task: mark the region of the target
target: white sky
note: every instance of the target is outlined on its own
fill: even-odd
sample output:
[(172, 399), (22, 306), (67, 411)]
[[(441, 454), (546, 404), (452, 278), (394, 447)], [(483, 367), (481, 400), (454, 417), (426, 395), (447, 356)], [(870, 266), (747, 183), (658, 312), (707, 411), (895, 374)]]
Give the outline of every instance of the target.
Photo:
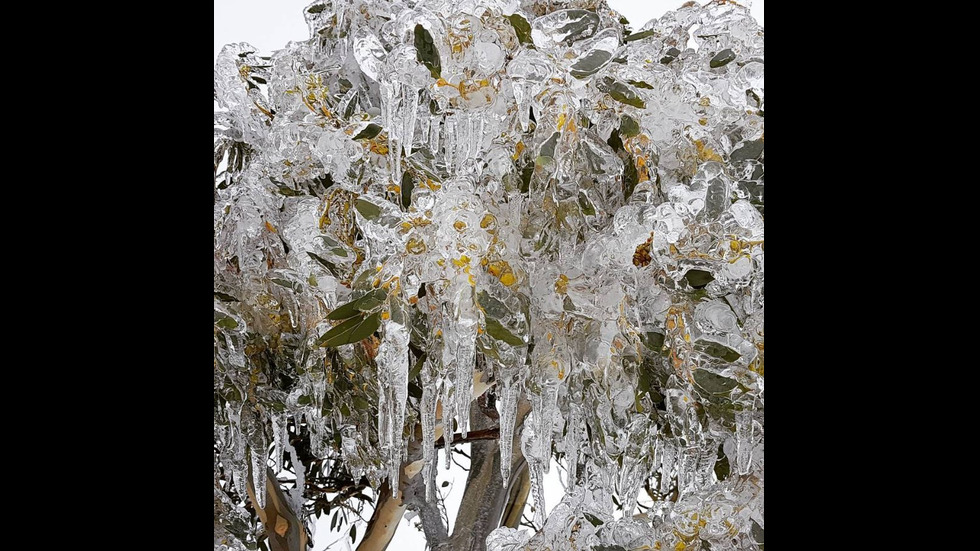
[[(214, 0), (214, 60), (225, 44), (235, 42), (249, 42), (265, 55), (281, 48), (290, 40), (302, 40), (308, 38), (308, 32), (302, 13), (304, 7), (314, 0)], [(634, 29), (640, 28), (646, 22), (680, 6), (686, 0), (607, 0), (610, 5), (626, 17)], [(448, 472), (439, 467), (437, 488), (443, 493), (451, 527), (454, 522), (466, 479), (466, 472), (454, 465)], [(324, 516), (317, 524), (316, 544), (313, 551), (353, 549), (347, 532), (329, 533), (329, 516)], [(389, 549), (397, 550), (423, 550), (426, 543), (422, 533), (415, 528), (416, 519), (412, 521), (403, 520)], [(546, 511), (550, 511), (560, 500), (564, 492), (559, 476), (565, 474), (554, 465), (545, 480)], [(765, 0), (741, 0), (742, 5), (750, 5), (753, 16), (763, 25)], [(358, 544), (363, 535), (366, 527), (362, 524), (358, 525), (357, 536)], [(457, 454), (457, 461), (468, 467), (468, 459)], [(530, 507), (534, 500), (530, 498), (524, 513), (531, 518)], [(444, 451), (440, 450), (439, 466), (444, 465)], [(470, 446), (465, 444), (461, 449), (468, 454)], [(451, 484), (445, 488), (440, 487), (444, 480)]]
[[(304, 7), (311, 4), (313, 0), (214, 0), (214, 59), (225, 44), (235, 42), (248, 42), (266, 54), (283, 47), (289, 40), (300, 40), (308, 38), (308, 32), (302, 13)], [(627, 18), (634, 29), (638, 29), (646, 22), (680, 6), (686, 0), (607, 0), (609, 4)], [(741, 0), (742, 5), (750, 5), (753, 16), (764, 26), (764, 0)]]

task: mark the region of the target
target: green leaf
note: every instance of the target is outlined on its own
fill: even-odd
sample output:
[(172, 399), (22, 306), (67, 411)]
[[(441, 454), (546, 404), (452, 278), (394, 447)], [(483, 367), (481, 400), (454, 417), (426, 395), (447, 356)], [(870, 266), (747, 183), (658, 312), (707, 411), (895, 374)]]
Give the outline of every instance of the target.
[(350, 534), (351, 543), (354, 543), (356, 539), (356, 525), (352, 525), (351, 527)]
[(640, 130), (638, 121), (629, 115), (624, 115), (622, 118), (619, 131), (621, 136), (628, 138), (633, 137), (639, 134)]
[(353, 404), (355, 408), (360, 411), (367, 411), (370, 407), (370, 403), (363, 397), (359, 395), (355, 395), (353, 399)]
[(731, 464), (728, 463), (728, 456), (725, 455), (724, 446), (718, 446), (718, 459), (715, 463), (715, 476), (717, 476), (719, 482), (726, 479), (732, 471)]
[(423, 393), (423, 391), (421, 387), (413, 381), (408, 382), (408, 395), (416, 400), (421, 400)]
[(310, 257), (321, 265), (325, 268), (335, 277), (340, 277), (340, 270), (331, 262), (311, 252), (306, 252)]
[(681, 53), (679, 49), (672, 47), (665, 52), (665, 56), (661, 58), (660, 63), (664, 64), (668, 64), (675, 60)]
[(381, 126), (374, 123), (370, 123), (362, 130), (358, 134), (353, 137), (353, 140), (368, 139), (372, 139), (376, 137), (382, 130)]
[(376, 220), (381, 214), (381, 209), (376, 205), (360, 197), (355, 201), (355, 208), (362, 216), (368, 220)]
[(717, 394), (726, 394), (736, 387), (738, 383), (732, 379), (718, 375), (710, 371), (703, 369), (696, 369), (693, 374), (694, 380), (701, 388), (710, 393)]
[(554, 132), (544, 143), (540, 149), (539, 156), (545, 157), (554, 158), (555, 154), (555, 150), (557, 142), (558, 137), (560, 136), (560, 132)]
[(620, 83), (615, 84), (609, 94), (613, 99), (622, 103), (636, 107), (641, 109), (645, 108), (645, 102), (631, 89), (627, 87), (627, 85)]
[(626, 158), (624, 160), (624, 172), (623, 176), (624, 196), (628, 201), (639, 181), (639, 176), (638, 171), (635, 165), (634, 157), (630, 154), (626, 154)]
[(554, 33), (557, 36), (565, 36), (561, 43), (569, 46), (577, 41), (591, 36), (595, 33), (599, 26), (600, 20), (597, 14), (587, 10), (579, 9), (568, 9), (564, 11), (569, 22), (557, 29)]
[(269, 281), (292, 291), (298, 292), (302, 292), (302, 285), (296, 282), (291, 281), (286, 279), (278, 278), (273, 278)]
[(534, 163), (528, 162), (521, 171), (521, 182), (520, 193), (528, 193), (529, 189), (530, 182), (532, 178), (534, 169)]
[(409, 380), (413, 380), (418, 377), (421, 371), (427, 357), (424, 352), (417, 360), (415, 364), (410, 371), (409, 376)]
[(412, 194), (415, 184), (415, 178), (407, 170), (402, 177), (401, 188), (401, 196), (402, 206), (407, 209), (408, 209), (411, 203)]
[(357, 308), (356, 301), (352, 301), (341, 306), (331, 311), (327, 316), (328, 319), (335, 320), (340, 320), (347, 319), (358, 314), (360, 312)]
[(604, 50), (594, 50), (572, 65), (570, 69), (570, 73), (574, 78), (582, 79), (592, 75), (599, 71), (612, 57), (612, 53)]
[(233, 318), (229, 316), (226, 316), (219, 319), (215, 324), (220, 328), (230, 330), (236, 329), (239, 325), (237, 321)]
[(317, 345), (323, 347), (337, 347), (346, 344), (358, 342), (371, 335), (380, 327), (381, 320), (380, 313), (375, 313), (365, 318), (364, 316), (356, 316), (347, 320), (333, 328), (326, 333), (317, 341)]
[(764, 544), (764, 529), (754, 520), (752, 520), (751, 534), (755, 541), (759, 544)]
[(591, 216), (595, 216), (596, 212), (594, 205), (590, 200), (586, 192), (580, 189), (578, 196), (578, 203), (583, 214)]
[(709, 64), (711, 68), (718, 68), (726, 65), (736, 58), (736, 54), (730, 49), (726, 49), (719, 52), (710, 60)]
[(645, 103), (636, 91), (629, 85), (611, 78), (606, 78), (597, 86), (600, 90), (609, 94), (616, 101), (639, 108), (645, 108)]
[(335, 309), (326, 318), (333, 320), (338, 320), (347, 319), (359, 313), (368, 311), (384, 303), (387, 294), (385, 290), (381, 289), (376, 289), (354, 300)]
[(428, 68), (432, 77), (438, 80), (441, 76), (441, 64), (439, 52), (435, 44), (432, 36), (424, 26), (417, 24), (414, 30), (414, 45), (416, 49), (418, 61)]
[(739, 353), (721, 344), (710, 341), (697, 347), (701, 351), (713, 357), (729, 362), (733, 362), (737, 360), (741, 357)]
[(690, 286), (696, 289), (699, 289), (704, 287), (710, 282), (714, 280), (714, 278), (710, 272), (697, 269), (689, 269), (684, 276)]
[(764, 141), (761, 139), (746, 142), (738, 149), (732, 152), (730, 156), (731, 161), (735, 162), (739, 161), (743, 161), (751, 159), (758, 159), (764, 151)]
[(654, 36), (655, 32), (654, 28), (649, 30), (637, 33), (633, 33), (626, 37), (625, 36), (624, 42), (628, 43), (634, 41), (644, 39), (649, 37)]
[(479, 305), (484, 311), (488, 318), (500, 319), (507, 316), (511, 313), (504, 303), (492, 296), (485, 290), (481, 290), (477, 295), (477, 300)]
[(217, 298), (223, 302), (238, 302), (238, 299), (228, 294), (217, 291), (214, 291), (213, 294), (215, 298)]
[(333, 531), (336, 527), (338, 518), (339, 508), (338, 510), (334, 512), (331, 522), (330, 530)]
[(519, 14), (515, 13), (508, 17), (509, 20), (514, 29), (518, 39), (521, 44), (533, 44), (531, 37), (531, 27), (525, 18)]
[(631, 85), (638, 88), (649, 89), (654, 89), (654, 87), (650, 84), (645, 81), (631, 80), (626, 81)]
[(662, 352), (665, 340), (665, 335), (662, 333), (654, 331), (649, 331), (640, 336), (641, 342), (650, 350), (659, 354)]
[(311, 14), (317, 14), (323, 12), (326, 8), (325, 4), (318, 4), (313, 6), (312, 6), (307, 9), (307, 12)]
[(597, 527), (605, 523), (596, 516), (589, 513), (584, 513), (584, 517), (594, 526)]
[(514, 346), (521, 346), (525, 344), (523, 340), (513, 334), (498, 321), (495, 319), (487, 317), (486, 320), (486, 332), (492, 337), (498, 340), (505, 342)]

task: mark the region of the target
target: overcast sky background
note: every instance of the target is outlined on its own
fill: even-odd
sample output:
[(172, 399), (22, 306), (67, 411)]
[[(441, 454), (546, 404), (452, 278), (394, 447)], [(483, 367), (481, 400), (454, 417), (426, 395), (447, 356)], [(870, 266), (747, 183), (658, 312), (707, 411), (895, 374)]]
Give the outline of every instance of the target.
[[(214, 59), (225, 44), (236, 42), (247, 42), (258, 48), (265, 55), (284, 46), (289, 40), (300, 40), (308, 38), (307, 27), (301, 11), (314, 0), (214, 0)], [(610, 5), (626, 17), (634, 29), (642, 27), (644, 23), (680, 6), (685, 0), (607, 0)], [(764, 0), (742, 0), (743, 5), (751, 4), (751, 14), (764, 26)]]
[[(265, 55), (283, 47), (288, 41), (308, 39), (308, 30), (301, 11), (314, 0), (214, 0), (214, 60), (225, 43), (248, 42)], [(680, 6), (686, 0), (607, 0), (610, 5), (628, 19), (633, 29), (639, 29), (648, 21)], [(466, 471), (454, 465), (449, 471), (444, 470), (444, 450), (439, 451), (438, 483), (449, 481), (448, 487), (438, 486), (444, 497), (451, 528), (465, 487)], [(324, 516), (317, 524), (313, 551), (353, 549), (347, 532), (329, 533), (329, 516)], [(426, 540), (416, 527), (417, 519), (402, 521), (389, 549), (399, 551), (424, 550)], [(544, 479), (546, 511), (550, 511), (560, 500), (564, 492), (560, 479), (564, 477), (564, 471), (559, 471), (554, 462), (550, 474)], [(750, 5), (752, 15), (764, 26), (764, 0), (741, 0), (742, 5)], [(365, 527), (362, 522), (357, 529), (357, 543), (363, 536)], [(468, 459), (457, 454), (457, 459), (463, 466), (468, 467)], [(531, 518), (530, 508), (534, 501), (530, 499), (524, 513)], [(469, 455), (469, 444), (459, 447)]]

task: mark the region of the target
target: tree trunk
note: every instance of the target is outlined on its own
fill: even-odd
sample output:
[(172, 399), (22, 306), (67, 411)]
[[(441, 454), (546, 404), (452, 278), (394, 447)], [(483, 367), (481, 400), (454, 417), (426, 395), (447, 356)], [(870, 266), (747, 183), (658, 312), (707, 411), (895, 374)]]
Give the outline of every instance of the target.
[[(520, 430), (515, 430), (511, 457), (504, 459), (511, 461), (511, 480), (506, 486), (501, 478), (498, 440), (480, 441), (471, 443), (471, 465), (464, 494), (459, 508), (450, 542), (450, 548), (456, 551), (485, 551), (486, 539), (490, 532), (500, 526), (505, 510), (517, 509), (513, 490), (522, 473), (526, 473), (526, 464), (520, 448)], [(496, 426), (498, 421), (488, 418), (475, 402), (471, 408), (470, 416), (473, 431)], [(521, 426), (530, 408), (530, 402), (523, 400), (518, 404), (517, 427)]]
[(507, 505), (504, 510), (501, 525), (511, 528), (516, 528), (519, 526), (531, 487), (529, 472), (526, 461), (514, 478), (510, 493), (510, 497)]
[(393, 495), (387, 480), (382, 482), (374, 512), (368, 524), (367, 531), (364, 538), (358, 547), (357, 551), (381, 551), (387, 548), (397, 529), (406, 507), (402, 499)]
[(265, 508), (258, 507), (250, 468), (246, 489), (255, 510), (264, 527), (268, 537), (271, 551), (307, 551), (307, 538), (305, 528), (296, 515), (291, 509), (272, 469), (267, 469), (266, 484), (266, 504)]

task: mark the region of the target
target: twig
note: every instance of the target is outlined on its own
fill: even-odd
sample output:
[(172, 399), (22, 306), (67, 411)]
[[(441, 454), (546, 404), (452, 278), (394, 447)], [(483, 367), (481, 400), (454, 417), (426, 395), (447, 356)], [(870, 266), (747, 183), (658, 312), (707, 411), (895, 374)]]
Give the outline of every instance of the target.
[[(464, 439), (460, 433), (453, 434), (453, 445), (466, 443), (483, 440), (493, 440), (499, 438), (499, 428), (495, 427), (489, 429), (485, 429), (474, 431), (469, 431)], [(440, 439), (436, 441), (435, 448), (437, 449), (445, 447), (445, 441), (444, 437), (440, 437)]]

